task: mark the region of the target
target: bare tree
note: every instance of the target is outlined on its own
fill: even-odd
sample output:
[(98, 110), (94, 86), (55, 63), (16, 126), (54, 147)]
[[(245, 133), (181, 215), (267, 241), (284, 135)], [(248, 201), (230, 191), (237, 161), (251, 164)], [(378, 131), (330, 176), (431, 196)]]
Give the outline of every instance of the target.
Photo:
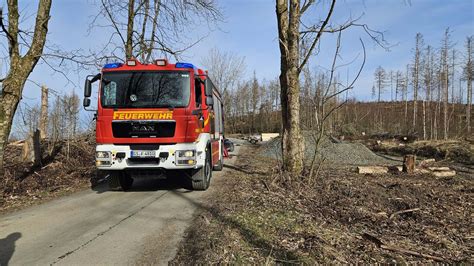
[(412, 77), (413, 91), (413, 130), (416, 130), (417, 112), (417, 108), (418, 94), (420, 83), (420, 76), (421, 70), (420, 72), (421, 60), (421, 54), (423, 47), (423, 37), (421, 33), (417, 33), (416, 35), (416, 39), (415, 52), (413, 63)]
[(25, 82), (41, 57), (46, 40), (46, 36), (48, 31), (48, 24), (50, 17), (51, 0), (43, 0), (38, 2), (38, 7), (33, 34), (30, 43), (26, 45), (26, 54), (21, 54), (19, 38), (24, 39), (19, 36), (27, 31), (20, 30), (19, 25), (19, 21), (18, 0), (7, 0), (8, 14), (8, 26), (5, 26), (3, 13), (0, 9), (0, 26), (8, 41), (9, 61), (9, 70), (7, 75), (2, 81), (2, 90), (0, 100), (0, 175), (3, 175), (3, 162), (4, 150), (7, 144), (11, 128), (14, 115), (21, 98)]
[(472, 56), (473, 58), (473, 41), (472, 43), (473, 37), (471, 36), (466, 38), (466, 59), (463, 70), (463, 77), (467, 83), (467, 92), (466, 99), (467, 97), (466, 108), (466, 117), (467, 135), (470, 136), (471, 134), (471, 123), (472, 97), (472, 85), (474, 73), (474, 66)]
[(278, 37), (280, 53), (280, 73), (282, 128), (282, 133), (283, 169), (295, 175), (301, 174), (304, 166), (304, 142), (300, 128), (300, 91), (299, 76), (311, 57), (317, 53), (321, 37), (325, 33), (338, 33), (354, 26), (362, 28), (376, 43), (383, 45), (384, 41), (382, 33), (373, 31), (364, 24), (358, 24), (356, 19), (350, 19), (342, 24), (336, 26), (329, 24), (336, 4), (336, 0), (331, 1), (318, 23), (303, 23), (303, 16), (308, 10), (317, 6), (324, 10), (323, 2), (317, 2), (313, 0), (276, 0), (276, 13), (278, 29)]
[(395, 101), (398, 101), (398, 95), (402, 93), (402, 91), (401, 91), (404, 85), (404, 77), (402, 72), (398, 70), (397, 70), (395, 74)]
[(443, 130), (444, 134), (443, 135), (444, 139), (447, 140), (449, 136), (448, 114), (449, 92), (449, 58), (450, 40), (449, 27), (445, 31), (444, 37), (442, 42), (441, 55), (441, 79), (443, 90), (443, 122), (444, 120)]
[(404, 112), (405, 123), (406, 131), (408, 131), (408, 91), (409, 73), (410, 66), (408, 63), (406, 66), (405, 78), (405, 82), (406, 81), (403, 88), (403, 99), (405, 103), (405, 107)]
[(395, 100), (393, 98), (393, 91), (394, 75), (393, 70), (390, 70), (389, 73), (390, 89), (390, 99), (391, 101)]
[[(217, 21), (222, 20), (222, 16), (214, 0), (201, 0), (191, 1), (169, 0), (154, 0), (152, 4), (149, 0), (100, 0), (100, 11), (93, 20), (90, 27), (108, 27), (112, 28), (114, 32), (111, 36), (109, 41), (101, 52), (102, 54), (107, 53), (112, 57), (118, 59), (123, 59), (122, 53), (127, 58), (135, 57), (140, 58), (145, 62), (149, 62), (153, 56), (162, 55), (169, 55), (177, 57), (183, 52), (193, 46), (205, 36), (201, 36), (192, 41), (183, 37), (185, 32), (193, 29), (204, 24), (210, 26)], [(101, 21), (104, 17), (106, 22)]]
[(385, 86), (386, 87), (388, 79), (387, 73), (380, 65), (375, 71), (374, 76), (375, 80), (375, 84), (373, 88), (372, 94), (377, 97), (377, 101), (378, 105), (377, 108), (377, 112), (375, 120), (376, 125), (378, 129), (382, 129), (383, 127), (383, 119), (381, 110), (380, 106), (381, 96), (384, 91)]
[(236, 89), (238, 82), (242, 79), (246, 69), (245, 58), (237, 55), (233, 53), (220, 51), (218, 48), (213, 48), (206, 57), (202, 58), (202, 64), (209, 72), (211, 78), (217, 87), (222, 92), (224, 106), (226, 114), (231, 114), (231, 104), (230, 99), (233, 94), (232, 92)]
[(381, 96), (384, 91), (385, 86), (386, 87), (388, 79), (387, 72), (380, 66), (375, 70), (374, 75), (375, 81), (375, 85), (374, 89), (372, 93), (377, 96), (377, 102), (379, 103), (381, 100)]
[(434, 77), (435, 77), (434, 72), (434, 57), (432, 51), (432, 47), (429, 45), (427, 45), (424, 63), (423, 80), (424, 81), (425, 97), (423, 100), (423, 137), (425, 140), (428, 138), (426, 124), (427, 120), (429, 120), (430, 126), (430, 138), (432, 138), (432, 133), (433, 129), (432, 124), (430, 117), (430, 108), (432, 100), (433, 89)]
[[(299, 96), (300, 92), (299, 83), (299, 74), (307, 59), (303, 59), (303, 64), (300, 65), (300, 34), (299, 30), (301, 13), (304, 13), (306, 7), (300, 8), (300, 0), (276, 0), (276, 12), (277, 18), (280, 53), (280, 68), (281, 72), (280, 77), (283, 133), (282, 134), (282, 156), (284, 169), (294, 174), (298, 175), (303, 171), (304, 163), (304, 141), (300, 129), (300, 110)], [(314, 40), (315, 46), (332, 14), (334, 7), (336, 1), (332, 1), (331, 8), (325, 21), (321, 27), (321, 34)]]
[(256, 133), (255, 129), (255, 116), (256, 114), (260, 96), (260, 86), (258, 81), (256, 77), (256, 73), (254, 70), (254, 74), (253, 79), (251, 85), (250, 95), (251, 111), (252, 116), (251, 119), (251, 129), (252, 133)]

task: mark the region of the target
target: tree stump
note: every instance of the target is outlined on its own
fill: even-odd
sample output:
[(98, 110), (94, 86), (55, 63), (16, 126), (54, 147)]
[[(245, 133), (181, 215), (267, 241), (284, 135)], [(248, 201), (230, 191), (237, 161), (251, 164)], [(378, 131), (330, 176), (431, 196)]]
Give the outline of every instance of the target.
[(35, 166), (40, 166), (42, 162), (41, 163), (42, 158), (41, 143), (40, 136), (40, 132), (41, 131), (37, 130), (35, 132), (26, 139), (24, 144), (23, 146), (22, 153), (21, 157), (23, 161), (28, 162), (33, 162), (34, 167)]
[(404, 158), (403, 164), (403, 168), (402, 171), (409, 174), (413, 174), (415, 169), (415, 163), (416, 159), (415, 155), (406, 155)]
[(41, 146), (40, 135), (40, 130), (37, 129), (34, 133), (33, 136), (33, 157), (34, 166), (41, 166), (42, 164), (41, 160), (42, 158)]

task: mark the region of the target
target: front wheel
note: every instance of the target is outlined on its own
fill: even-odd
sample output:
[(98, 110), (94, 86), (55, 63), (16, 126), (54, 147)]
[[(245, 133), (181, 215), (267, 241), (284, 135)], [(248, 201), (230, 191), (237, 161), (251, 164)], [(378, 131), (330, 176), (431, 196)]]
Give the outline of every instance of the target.
[(210, 184), (210, 182), (212, 175), (212, 163), (210, 153), (210, 149), (208, 149), (206, 153), (206, 157), (205, 164), (202, 168), (196, 170), (192, 170), (192, 175), (191, 179), (192, 185), (193, 190), (199, 190), (203, 191), (208, 189)]

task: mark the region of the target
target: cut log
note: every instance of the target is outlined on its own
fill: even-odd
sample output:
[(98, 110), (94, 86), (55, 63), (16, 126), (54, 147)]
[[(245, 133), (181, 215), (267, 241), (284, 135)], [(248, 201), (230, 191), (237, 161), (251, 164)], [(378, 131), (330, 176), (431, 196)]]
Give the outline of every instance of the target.
[(410, 174), (414, 173), (415, 168), (415, 164), (416, 160), (415, 155), (407, 155), (404, 157), (403, 168), (403, 172)]
[(416, 168), (415, 171), (417, 173), (427, 174), (432, 173), (431, 171), (425, 168)]
[(387, 167), (379, 166), (360, 166), (358, 167), (357, 168), (357, 172), (361, 174), (383, 174), (388, 172), (388, 168)]
[(426, 159), (421, 161), (419, 164), (421, 167), (426, 167), (426, 166), (436, 162), (435, 159), (429, 158), (431, 159)]
[(448, 171), (452, 170), (448, 167), (428, 167), (429, 170), (437, 172), (440, 171)]
[(452, 170), (448, 171), (433, 171), (432, 174), (436, 177), (451, 177), (456, 175), (456, 171)]

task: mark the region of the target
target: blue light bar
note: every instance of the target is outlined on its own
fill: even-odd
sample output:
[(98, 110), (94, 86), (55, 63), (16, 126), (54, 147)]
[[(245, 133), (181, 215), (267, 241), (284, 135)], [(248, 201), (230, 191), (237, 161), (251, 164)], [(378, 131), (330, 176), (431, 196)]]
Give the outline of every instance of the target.
[(176, 68), (189, 68), (193, 69), (196, 67), (193, 64), (189, 63), (177, 62), (175, 65)]
[(120, 63), (108, 63), (110, 64), (105, 64), (103, 68), (106, 69), (118, 68), (122, 66), (124, 64)]

